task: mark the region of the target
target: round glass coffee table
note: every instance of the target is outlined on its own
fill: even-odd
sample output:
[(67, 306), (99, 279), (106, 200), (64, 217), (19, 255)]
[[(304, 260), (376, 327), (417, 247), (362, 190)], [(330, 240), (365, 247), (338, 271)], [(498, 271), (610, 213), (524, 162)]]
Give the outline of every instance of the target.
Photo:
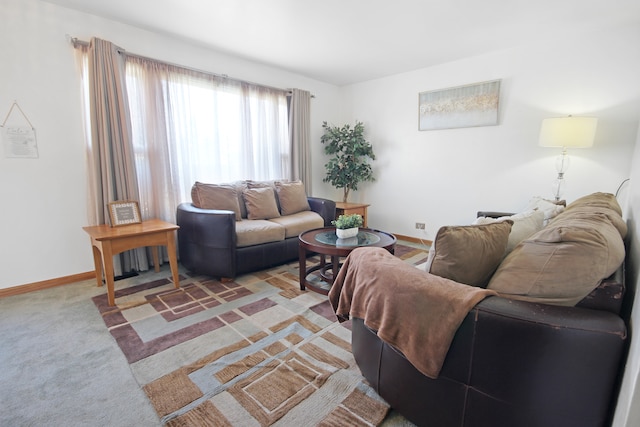
[[(364, 246), (381, 247), (394, 254), (397, 238), (392, 234), (377, 230), (366, 228), (360, 228), (357, 236), (346, 239), (338, 239), (335, 232), (335, 227), (324, 227), (303, 232), (299, 236), (299, 254), (300, 286), (301, 290), (309, 289), (322, 294), (328, 294), (334, 279), (337, 275), (340, 267), (340, 257), (347, 257), (353, 249)], [(320, 263), (307, 268), (307, 256), (312, 252), (320, 255)], [(330, 256), (331, 262), (326, 263), (326, 256)]]

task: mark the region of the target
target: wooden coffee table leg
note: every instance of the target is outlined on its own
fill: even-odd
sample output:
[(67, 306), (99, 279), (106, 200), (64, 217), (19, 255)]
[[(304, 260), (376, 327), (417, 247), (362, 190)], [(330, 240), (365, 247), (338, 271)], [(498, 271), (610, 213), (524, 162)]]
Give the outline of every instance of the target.
[(299, 276), (300, 290), (305, 290), (306, 288), (305, 283), (306, 285), (306, 250), (301, 244), (299, 247)]
[(340, 257), (338, 256), (333, 256), (331, 257), (332, 263), (332, 272), (333, 276), (332, 277), (331, 284), (333, 284), (338, 274), (340, 266)]

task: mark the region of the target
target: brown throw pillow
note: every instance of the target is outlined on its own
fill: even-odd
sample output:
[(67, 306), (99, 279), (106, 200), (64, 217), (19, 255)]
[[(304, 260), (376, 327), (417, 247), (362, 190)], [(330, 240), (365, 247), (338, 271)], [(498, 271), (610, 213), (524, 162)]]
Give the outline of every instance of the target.
[(276, 182), (275, 184), (279, 202), (281, 214), (284, 216), (310, 210), (310, 208), (304, 186), (301, 181), (296, 181), (287, 183), (283, 182)]
[(273, 189), (269, 187), (265, 187), (263, 188), (249, 188), (243, 191), (243, 195), (247, 212), (248, 219), (267, 219), (281, 217), (277, 207), (275, 194)]
[(234, 211), (237, 221), (242, 220), (238, 200), (238, 195), (234, 186), (228, 185), (207, 184), (196, 182), (192, 187), (191, 194), (192, 200), (192, 204), (196, 207), (203, 209), (226, 210)]
[(445, 226), (440, 228), (433, 243), (427, 270), (432, 274), (472, 286), (486, 287), (493, 273), (503, 258), (507, 244), (513, 221), (505, 220), (497, 223), (479, 225), (457, 226)]

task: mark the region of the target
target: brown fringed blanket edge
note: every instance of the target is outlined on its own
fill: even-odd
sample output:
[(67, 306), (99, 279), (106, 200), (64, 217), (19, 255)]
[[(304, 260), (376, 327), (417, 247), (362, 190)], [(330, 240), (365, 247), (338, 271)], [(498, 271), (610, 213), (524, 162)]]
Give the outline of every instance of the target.
[(420, 372), (431, 378), (437, 378), (455, 333), (469, 311), (486, 296), (497, 295), (494, 291), (463, 284), (431, 274), (407, 264), (383, 248), (356, 248), (346, 259), (330, 290), (329, 299), (338, 318), (342, 322), (354, 317), (362, 319), (367, 327), (377, 331), (378, 336), (384, 341), (398, 349)]

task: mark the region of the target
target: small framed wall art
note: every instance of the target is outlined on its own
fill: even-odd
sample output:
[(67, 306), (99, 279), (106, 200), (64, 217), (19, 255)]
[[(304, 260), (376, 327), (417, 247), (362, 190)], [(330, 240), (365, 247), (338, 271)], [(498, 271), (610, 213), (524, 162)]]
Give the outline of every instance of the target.
[(117, 201), (109, 203), (108, 207), (111, 225), (113, 227), (141, 223), (141, 219), (138, 201), (123, 200), (125, 201)]
[(498, 125), (498, 111), (500, 92), (500, 80), (485, 82), (419, 93), (419, 131), (429, 130)]

